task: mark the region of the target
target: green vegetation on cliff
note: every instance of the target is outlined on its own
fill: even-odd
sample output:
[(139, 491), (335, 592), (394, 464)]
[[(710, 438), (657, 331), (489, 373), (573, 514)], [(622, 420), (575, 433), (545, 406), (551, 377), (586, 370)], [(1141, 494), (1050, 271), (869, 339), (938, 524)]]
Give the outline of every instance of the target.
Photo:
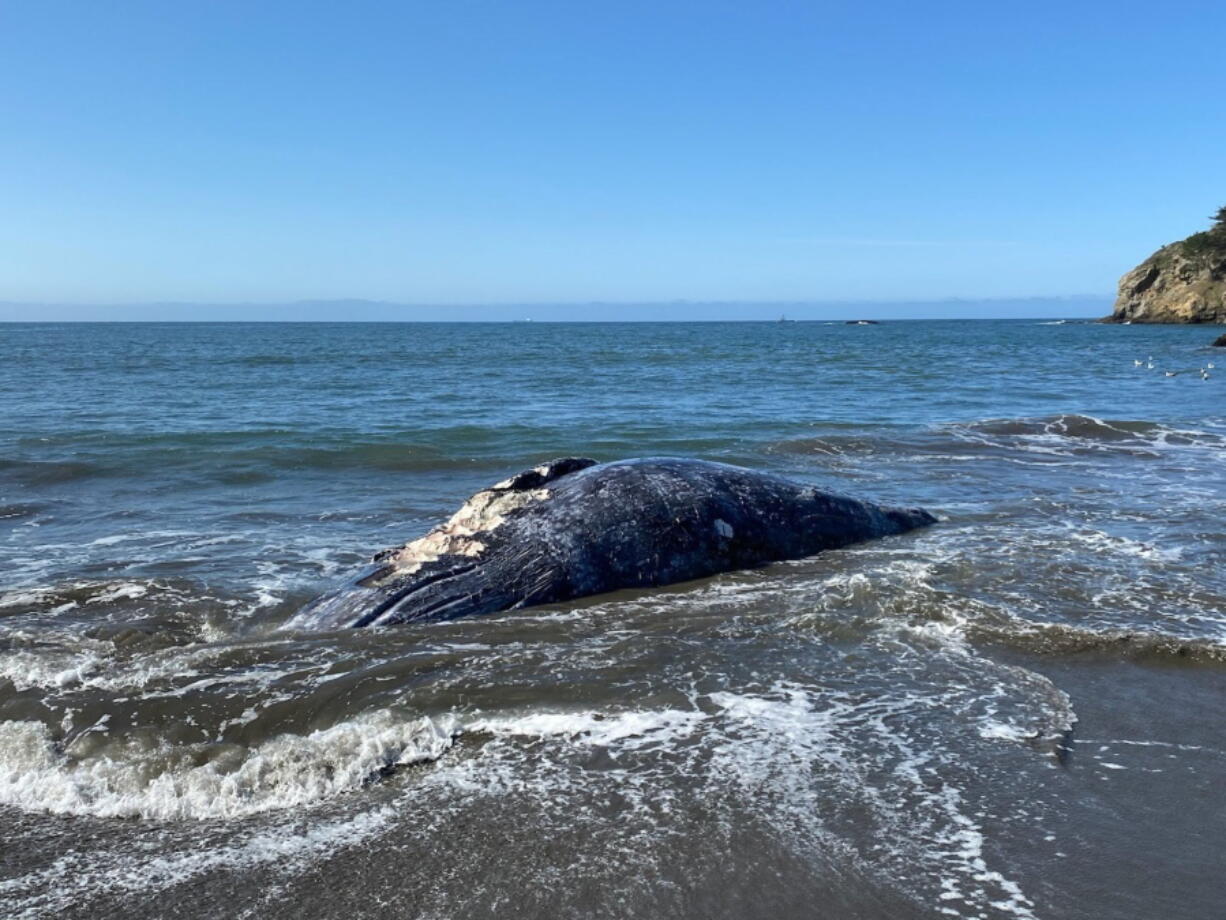
[(1214, 225), (1208, 230), (1192, 234), (1178, 244), (1180, 253), (1188, 259), (1200, 262), (1208, 262), (1226, 255), (1226, 206), (1222, 206), (1213, 216)]

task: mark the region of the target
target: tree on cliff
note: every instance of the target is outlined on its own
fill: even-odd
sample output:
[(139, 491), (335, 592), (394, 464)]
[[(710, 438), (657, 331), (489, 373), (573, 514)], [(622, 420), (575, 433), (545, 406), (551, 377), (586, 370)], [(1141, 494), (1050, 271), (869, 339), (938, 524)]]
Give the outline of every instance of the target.
[(1226, 256), (1226, 206), (1222, 206), (1211, 218), (1216, 222), (1209, 230), (1194, 233), (1181, 242), (1178, 246), (1183, 255), (1202, 264), (1209, 262), (1220, 263)]

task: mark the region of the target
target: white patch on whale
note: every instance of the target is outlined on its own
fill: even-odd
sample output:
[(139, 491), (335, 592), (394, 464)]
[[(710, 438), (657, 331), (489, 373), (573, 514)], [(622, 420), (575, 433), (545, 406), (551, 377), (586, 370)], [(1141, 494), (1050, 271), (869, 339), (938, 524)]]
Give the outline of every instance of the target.
[[(547, 499), (550, 493), (547, 489), (517, 490), (512, 489), (513, 479), (508, 479), (473, 495), (447, 522), (435, 528), (424, 536), (408, 543), (388, 554), (385, 558), (394, 568), (388, 575), (402, 576), (415, 573), (423, 566), (445, 555), (478, 556), (485, 550), (486, 544), (477, 539), (477, 535), (487, 533), (499, 527), (512, 512)], [(543, 476), (548, 469), (538, 467)]]

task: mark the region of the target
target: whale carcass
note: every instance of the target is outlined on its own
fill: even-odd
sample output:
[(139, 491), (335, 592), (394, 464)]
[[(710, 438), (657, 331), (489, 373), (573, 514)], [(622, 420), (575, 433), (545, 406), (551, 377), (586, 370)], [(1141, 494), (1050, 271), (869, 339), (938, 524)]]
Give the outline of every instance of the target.
[(563, 601), (624, 588), (659, 586), (813, 554), (823, 550), (904, 532), (936, 521), (923, 509), (883, 507), (770, 474), (724, 464), (684, 458), (643, 458), (604, 463), (582, 458), (564, 458), (545, 463), (476, 493), (449, 520), (418, 539), (376, 554), (370, 567), (342, 586), (310, 602), (285, 625), (292, 629), (332, 629), (447, 619)]

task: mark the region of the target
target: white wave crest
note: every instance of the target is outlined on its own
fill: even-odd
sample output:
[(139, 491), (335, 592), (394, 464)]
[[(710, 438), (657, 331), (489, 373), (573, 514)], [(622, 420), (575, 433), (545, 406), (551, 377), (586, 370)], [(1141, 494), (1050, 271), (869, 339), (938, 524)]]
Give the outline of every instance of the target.
[(28, 721), (0, 723), (0, 802), (28, 810), (105, 817), (137, 817), (149, 819), (228, 818), (311, 804), (359, 789), (388, 768), (438, 759), (453, 744), (454, 724), (425, 717), (409, 717), (382, 709), (305, 735), (281, 734), (251, 749), (236, 745), (144, 746), (136, 740), (118, 740), (103, 750), (79, 760), (58, 751), (45, 725)]
[(516, 717), (480, 719), (467, 726), (466, 730), (504, 736), (545, 737), (564, 737), (579, 745), (606, 746), (616, 745), (629, 751), (664, 744), (675, 738), (690, 734), (707, 716), (700, 711), (662, 710), (658, 711), (634, 711), (605, 715), (592, 711), (531, 713)]

